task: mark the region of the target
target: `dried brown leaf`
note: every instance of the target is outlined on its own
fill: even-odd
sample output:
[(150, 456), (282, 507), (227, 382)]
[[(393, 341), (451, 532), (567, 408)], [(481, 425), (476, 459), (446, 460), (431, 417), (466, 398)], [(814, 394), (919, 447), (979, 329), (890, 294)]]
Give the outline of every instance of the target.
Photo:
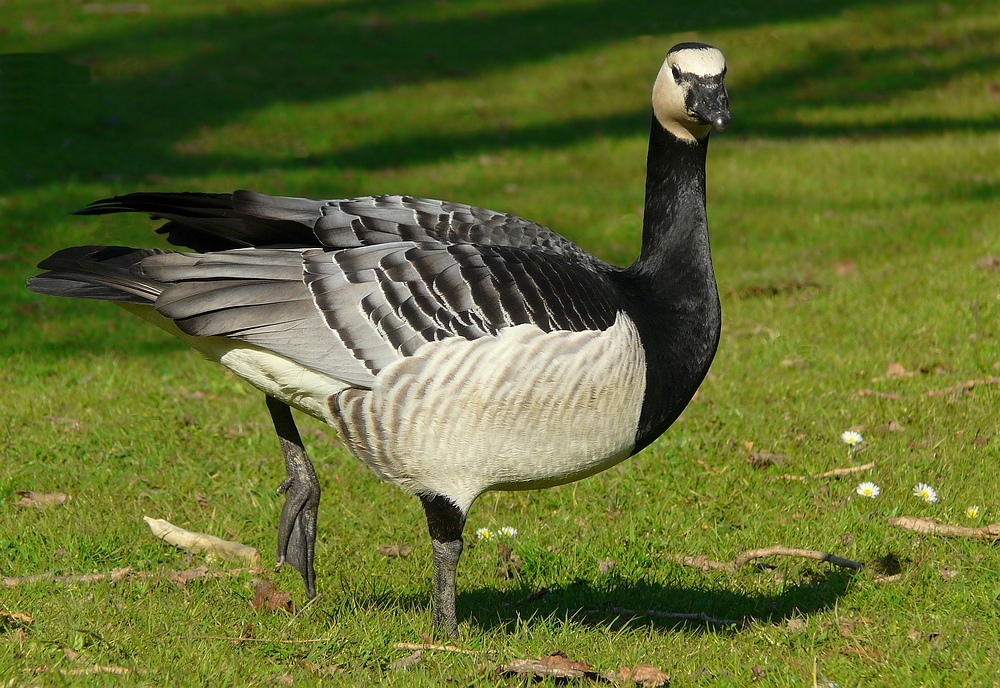
[(1000, 271), (1000, 256), (989, 255), (979, 259), (975, 262), (976, 267), (987, 270)]
[(256, 610), (275, 611), (280, 609), (289, 612), (294, 612), (294, 606), (291, 601), (291, 594), (280, 590), (274, 582), (268, 579), (266, 579), (254, 585), (254, 594), (251, 603), (252, 608)]
[(835, 271), (838, 276), (845, 276), (853, 273), (857, 271), (857, 267), (855, 261), (849, 259), (842, 262), (835, 262), (834, 265)]
[(395, 661), (391, 663), (388, 667), (391, 670), (407, 669), (417, 664), (422, 660), (423, 650), (418, 649), (411, 654)]
[(208, 566), (201, 566), (196, 568), (178, 571), (172, 571), (168, 572), (167, 577), (180, 588), (185, 588), (188, 581), (199, 579), (205, 577), (208, 573)]
[(630, 669), (626, 666), (622, 666), (617, 673), (612, 673), (605, 677), (612, 681), (630, 681), (644, 688), (654, 688), (665, 685), (671, 681), (670, 675), (657, 668), (647, 664), (641, 663)]
[(762, 468), (774, 465), (780, 465), (792, 460), (790, 456), (780, 454), (764, 452), (750, 452), (748, 456), (748, 463), (756, 468)]
[(598, 570), (600, 575), (605, 575), (609, 573), (616, 565), (616, 561), (610, 559), (608, 560), (602, 560), (598, 561)]
[(804, 631), (807, 627), (807, 622), (802, 619), (798, 618), (792, 618), (788, 620), (786, 625), (788, 632), (793, 633), (798, 633)]
[(916, 374), (912, 371), (907, 371), (902, 364), (895, 362), (890, 362), (887, 367), (885, 374), (885, 378), (893, 378), (910, 377)]
[(68, 499), (66, 494), (60, 492), (54, 493), (41, 493), (25, 490), (21, 490), (14, 493), (22, 499), (13, 503), (14, 506), (24, 508), (41, 508), (64, 504)]
[(567, 679), (581, 678), (587, 676), (596, 676), (595, 672), (586, 662), (571, 660), (561, 651), (540, 659), (517, 659), (508, 664), (499, 666), (497, 670), (500, 674), (515, 675), (527, 675), (540, 678), (549, 677)]
[(498, 550), (498, 573), (501, 578), (509, 579), (514, 578), (518, 575), (523, 564), (522, 560), (509, 546), (502, 542), (497, 544)]
[(8, 627), (21, 627), (29, 625), (33, 623), (34, 619), (30, 616), (26, 614), (15, 612), (10, 612), (0, 611), (0, 629), (4, 629)]
[(377, 551), (381, 554), (388, 557), (392, 557), (407, 558), (412, 552), (413, 547), (404, 545), (381, 545), (377, 547)]
[(199, 506), (204, 509), (208, 508), (209, 504), (208, 499), (203, 495), (199, 492), (196, 491), (194, 494), (194, 497)]
[(55, 430), (61, 429), (67, 432), (73, 433), (75, 434), (80, 432), (82, 426), (79, 420), (72, 418), (66, 417), (46, 416), (45, 418), (49, 421), (51, 426)]

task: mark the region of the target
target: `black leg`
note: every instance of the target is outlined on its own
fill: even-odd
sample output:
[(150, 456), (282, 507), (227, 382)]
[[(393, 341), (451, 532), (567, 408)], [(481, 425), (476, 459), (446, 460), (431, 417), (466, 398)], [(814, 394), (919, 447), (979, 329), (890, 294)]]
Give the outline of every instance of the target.
[(456, 586), (456, 571), (463, 547), (462, 534), (466, 518), (465, 514), (447, 498), (441, 496), (429, 497), (422, 497), (421, 501), (424, 508), (432, 541), (433, 553), (434, 578), (432, 627), (435, 632), (439, 632), (453, 638), (458, 636), (458, 625), (455, 606)]
[(315, 582), (314, 557), (318, 510), (321, 492), (319, 482), (312, 464), (304, 448), (289, 406), (283, 402), (268, 395), (266, 401), (284, 455), (287, 477), (277, 488), (277, 492), (285, 495), (285, 501), (279, 521), (278, 529), (277, 570), (286, 562), (298, 570), (303, 577), (308, 598), (316, 597)]

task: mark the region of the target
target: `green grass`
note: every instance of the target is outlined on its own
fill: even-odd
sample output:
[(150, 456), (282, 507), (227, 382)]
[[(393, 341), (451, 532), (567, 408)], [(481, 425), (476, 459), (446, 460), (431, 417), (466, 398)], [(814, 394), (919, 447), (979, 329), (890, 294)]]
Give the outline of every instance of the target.
[[(991, 1), (722, 3), (712, 7), (658, 1), (354, 2), (144, 2), (145, 13), (100, 12), (121, 5), (7, 0), (0, 31), (4, 52), (49, 54), (0, 68), (0, 575), (175, 570), (201, 564), (151, 538), (143, 514), (255, 546), (272, 562), (283, 465), (260, 396), (164, 335), (107, 304), (45, 299), (22, 289), (37, 260), (72, 243), (159, 244), (143, 217), (72, 218), (67, 213), (99, 197), (136, 190), (254, 190), (322, 198), (394, 191), (453, 199), (517, 213), (553, 227), (608, 261), (626, 264), (638, 250), (650, 84), (668, 46), (690, 38), (715, 43), (728, 54), (734, 125), (713, 139), (709, 159), (709, 215), (725, 320), (722, 345), (709, 379), (678, 423), (640, 456), (576, 485), (532, 493), (486, 495), (471, 511), (468, 529), (513, 525), (523, 567), (515, 580), (500, 577), (492, 544), (469, 547), (458, 570), (461, 643), (480, 654), (429, 653), (409, 670), (390, 670), (396, 641), (415, 641), (429, 629), (430, 549), (418, 501), (378, 481), (336, 443), (334, 431), (300, 417), (324, 490), (318, 549), (319, 599), (298, 616), (252, 610), (250, 575), (176, 585), (160, 578), (80, 585), (31, 584), (0, 592), (0, 612), (29, 614), (34, 623), (0, 625), (0, 683), (13, 686), (69, 682), (67, 647), (94, 664), (128, 667), (134, 674), (75, 678), (92, 684), (271, 685), (286, 675), (299, 684), (520, 685), (491, 672), (495, 664), (562, 651), (605, 672), (645, 661), (673, 674), (673, 685), (747, 685), (760, 666), (759, 685), (960, 685), (995, 685), (1000, 641), (1000, 552), (988, 543), (920, 535), (888, 527), (887, 517), (910, 514), (968, 526), (1000, 521), (1000, 384), (934, 397), (930, 391), (1000, 375), (1000, 271), (977, 267), (977, 259), (999, 254), (1000, 18)], [(800, 560), (770, 560), (776, 568), (707, 573), (677, 564), (677, 553), (728, 561), (746, 549), (773, 544), (824, 550), (869, 564), (859, 575)], [(740, 631), (618, 614), (612, 607), (755, 619)], [(15, 490), (65, 491), (68, 504), (43, 510), (17, 510)], [(840, 479), (783, 480), (874, 460), (874, 472)], [(792, 457), (785, 465), (756, 470), (746, 462), (746, 444)], [(852, 460), (839, 434), (863, 425), (864, 449)], [(909, 495), (918, 480), (937, 487), (941, 501), (930, 506)], [(872, 502), (853, 493), (862, 478), (877, 481), (883, 494)], [(410, 558), (388, 559), (375, 550), (379, 544), (410, 544)], [(285, 570), (276, 580), (304, 603), (299, 575)], [(880, 563), (898, 559), (902, 577), (879, 584)], [(887, 364), (900, 362), (914, 376), (886, 379)], [(253, 638), (318, 642), (228, 642), (203, 636)], [(972, 522), (963, 513), (974, 503), (984, 512)], [(899, 398), (858, 395), (867, 388)], [(879, 430), (893, 420), (903, 432)]]

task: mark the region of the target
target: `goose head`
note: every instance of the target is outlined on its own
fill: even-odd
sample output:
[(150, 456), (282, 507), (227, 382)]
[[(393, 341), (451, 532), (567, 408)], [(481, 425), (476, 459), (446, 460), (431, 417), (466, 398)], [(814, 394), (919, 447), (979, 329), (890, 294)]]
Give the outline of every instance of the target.
[(730, 119), (728, 97), (724, 82), (726, 70), (725, 58), (720, 50), (705, 43), (679, 43), (670, 49), (654, 83), (652, 97), (653, 111), (661, 126), (680, 140), (692, 144), (706, 139), (712, 128), (722, 132), (729, 125)]

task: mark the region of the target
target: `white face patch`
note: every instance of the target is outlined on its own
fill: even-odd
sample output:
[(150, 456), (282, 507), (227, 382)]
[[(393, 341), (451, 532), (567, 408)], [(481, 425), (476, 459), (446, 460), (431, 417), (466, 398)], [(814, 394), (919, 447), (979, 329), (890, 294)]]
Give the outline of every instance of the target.
[[(711, 127), (695, 119), (688, 114), (685, 98), (689, 85), (683, 75), (702, 77), (719, 77), (725, 70), (725, 59), (721, 51), (709, 46), (702, 48), (697, 47), (683, 48), (670, 52), (663, 63), (653, 87), (652, 100), (654, 113), (662, 126), (679, 140), (693, 144), (707, 135)], [(673, 71), (674, 66), (682, 72), (679, 84), (674, 76)]]
[(714, 48), (709, 47), (705, 48), (690, 48), (679, 50), (670, 54), (667, 59), (669, 65), (679, 67), (682, 72), (702, 77), (720, 76), (725, 71), (726, 63), (722, 52)]

